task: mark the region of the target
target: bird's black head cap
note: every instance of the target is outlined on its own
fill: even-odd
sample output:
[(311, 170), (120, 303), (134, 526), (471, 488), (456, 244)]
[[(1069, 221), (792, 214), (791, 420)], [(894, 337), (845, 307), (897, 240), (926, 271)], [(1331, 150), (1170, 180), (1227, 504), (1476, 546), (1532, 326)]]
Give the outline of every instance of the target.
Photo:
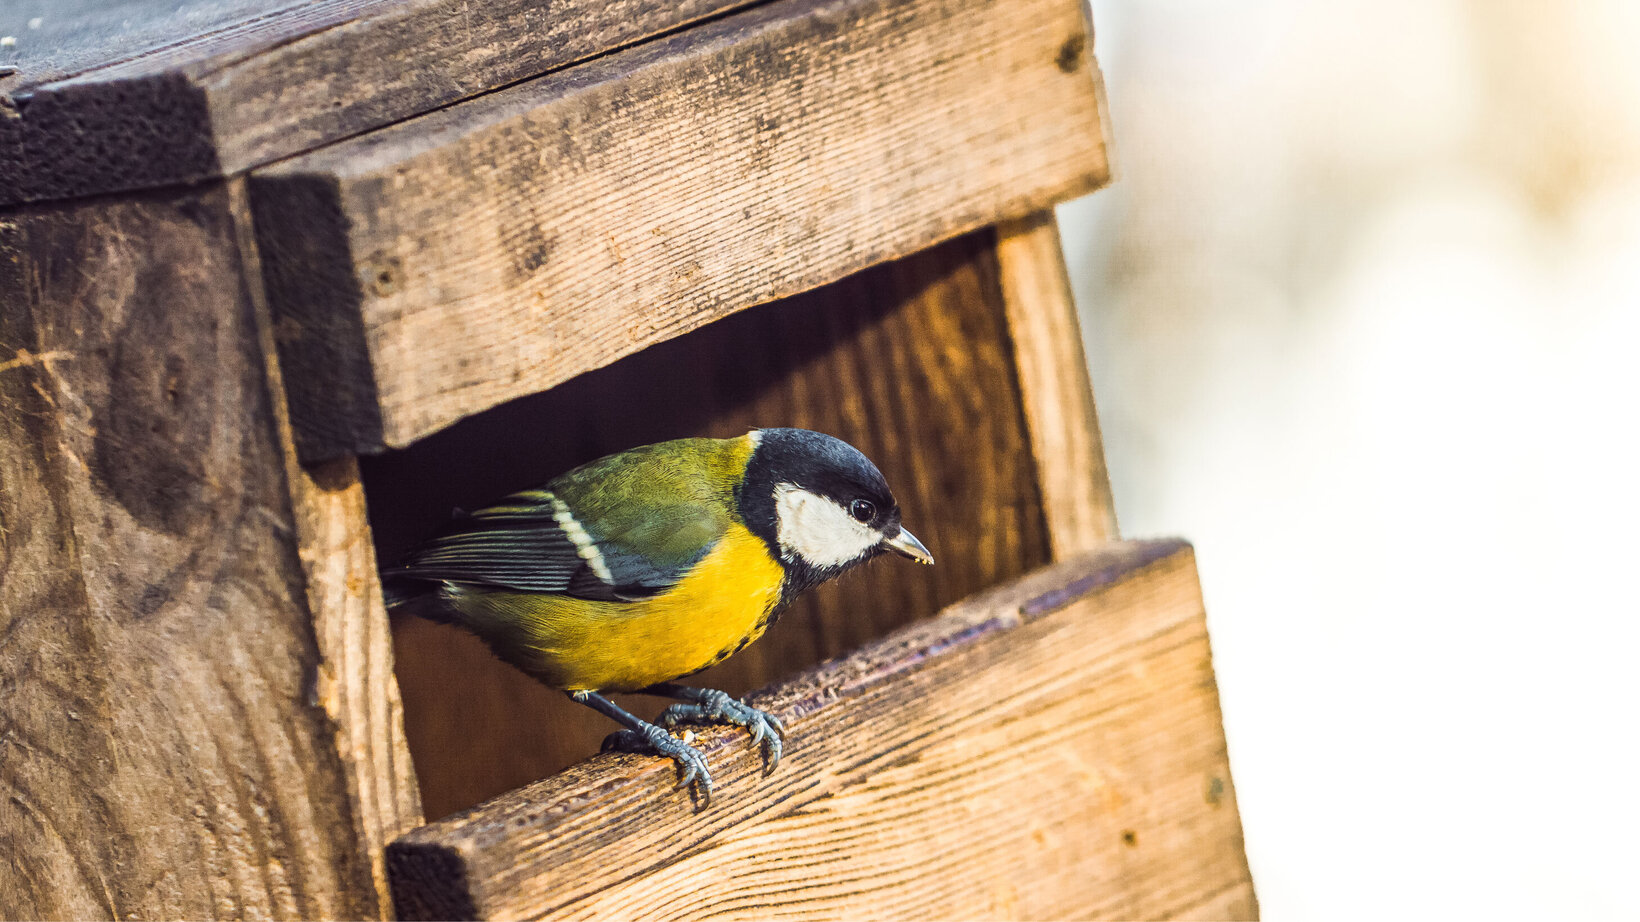
[(758, 430), (756, 444), (736, 499), (747, 528), (763, 539), (787, 571), (787, 597), (824, 581), (882, 552), (881, 546), (871, 546), (852, 559), (819, 565), (791, 552), (780, 543), (777, 490), (788, 485), (833, 501), (850, 513), (854, 520), (889, 538), (900, 533), (900, 510), (880, 470), (856, 448), (835, 437), (804, 429), (774, 428)]

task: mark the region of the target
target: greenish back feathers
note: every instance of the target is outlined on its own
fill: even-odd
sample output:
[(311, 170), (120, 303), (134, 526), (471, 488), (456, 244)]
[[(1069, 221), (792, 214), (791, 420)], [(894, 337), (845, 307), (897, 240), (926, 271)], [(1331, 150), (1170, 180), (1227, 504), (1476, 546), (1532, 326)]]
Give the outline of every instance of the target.
[(594, 461), (557, 478), (540, 488), (517, 493), (453, 522), (447, 531), (412, 553), (402, 566), (384, 573), (390, 605), (405, 604), (419, 589), (405, 582), (445, 581), (529, 592), (551, 592), (598, 600), (633, 600), (650, 597), (677, 584), (715, 545), (735, 517), (735, 486), (743, 474), (753, 446), (749, 438), (727, 440), (687, 439), (641, 447)]

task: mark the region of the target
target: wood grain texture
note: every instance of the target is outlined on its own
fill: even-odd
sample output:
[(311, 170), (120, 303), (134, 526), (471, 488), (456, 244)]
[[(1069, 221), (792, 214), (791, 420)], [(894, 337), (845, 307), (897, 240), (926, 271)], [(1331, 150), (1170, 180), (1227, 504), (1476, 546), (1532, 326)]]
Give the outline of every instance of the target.
[(319, 654), (311, 694), (335, 726), (334, 744), (342, 757), (359, 845), (370, 862), (378, 910), (386, 915), (391, 907), (383, 851), (390, 840), (423, 822), (418, 787), (404, 731), (402, 703), (395, 675), (391, 634), (383, 602), (357, 461), (345, 458), (307, 470), (298, 463), (282, 395), (282, 373), (274, 359), (273, 335), (260, 285), (260, 262), (254, 245), (242, 179), (229, 185), (229, 197), (271, 393), (272, 421), (280, 435), (284, 481), (289, 487), (296, 547)]
[(605, 755), (463, 815), (414, 831), (389, 848), (398, 911), (405, 918), (558, 919), (827, 918), (1252, 918), (1256, 909), (1225, 751), (1199, 590), (1190, 549), (1178, 542), (1128, 542), (1052, 568), (982, 595), (759, 696), (756, 703), (786, 719), (796, 745), (776, 773), (765, 779), (743, 733), (711, 728), (696, 736), (720, 781), (713, 805), (697, 814), (667, 762), (639, 756)]
[[(454, 506), (472, 508), (612, 451), (689, 434), (733, 436), (755, 426), (797, 426), (828, 432), (857, 445), (880, 465), (900, 502), (909, 527), (932, 548), (939, 564), (929, 569), (886, 557), (800, 599), (757, 643), (694, 680), (741, 693), (778, 680), (1049, 561), (1050, 547), (1008, 337), (991, 232), (981, 231), (791, 299), (745, 311), (524, 400), (473, 417), (406, 450), (361, 462), (381, 559), (393, 560), (437, 527)], [(593, 753), (612, 723), (500, 663), (472, 638), (452, 628), (407, 619), (394, 625), (409, 736), (428, 816), (438, 817), (557, 771)], [(643, 715), (659, 711), (659, 700), (634, 696), (626, 702)]]
[(997, 226), (997, 256), (1009, 331), (1055, 556), (1062, 558), (1085, 552), (1119, 535), (1076, 307), (1072, 298), (1056, 222), (1050, 210)]
[(265, 376), (224, 191), (219, 187), (125, 201), (35, 208), (0, 216), (0, 537), (0, 850), (0, 915), (15, 918), (381, 917), (382, 912), (346, 785), (349, 769), (313, 679), (324, 663), (307, 609)]
[(404, 730), (402, 701), (395, 677), (391, 632), (383, 605), (356, 462), (344, 458), (309, 472), (295, 465), (291, 452), (295, 531), (320, 657), (314, 677), (313, 697), (335, 725), (334, 743), (346, 769), (347, 795), (353, 803), (359, 846), (368, 859), (381, 917), (391, 917), (383, 850), (393, 838), (423, 823), (418, 785)]
[[(780, 0), (254, 172), (251, 187), (299, 443), (306, 460), (404, 445), (496, 403), (540, 390), (739, 309), (795, 293), (1009, 216), (1023, 214), (1095, 187), (1107, 177), (1085, 20), (1079, 0)], [(335, 331), (364, 343), (363, 355), (337, 359)], [(322, 248), (298, 243), (303, 236), (328, 241)]]
[(485, 0), (35, 0), (10, 0), (0, 7), (0, 33), (17, 41), (0, 49), (0, 63), (17, 71), (0, 79), (0, 205), (142, 188), (232, 174), (460, 101), (743, 5), (749, 0)]

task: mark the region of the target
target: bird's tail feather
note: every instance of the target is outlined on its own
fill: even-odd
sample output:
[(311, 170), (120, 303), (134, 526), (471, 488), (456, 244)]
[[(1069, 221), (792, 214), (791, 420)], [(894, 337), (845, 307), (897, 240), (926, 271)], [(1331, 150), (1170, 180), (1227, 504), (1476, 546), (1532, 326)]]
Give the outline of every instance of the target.
[(389, 613), (410, 615), (447, 624), (453, 620), (451, 614), (441, 597), (437, 585), (426, 581), (389, 573), (382, 575), (383, 601)]

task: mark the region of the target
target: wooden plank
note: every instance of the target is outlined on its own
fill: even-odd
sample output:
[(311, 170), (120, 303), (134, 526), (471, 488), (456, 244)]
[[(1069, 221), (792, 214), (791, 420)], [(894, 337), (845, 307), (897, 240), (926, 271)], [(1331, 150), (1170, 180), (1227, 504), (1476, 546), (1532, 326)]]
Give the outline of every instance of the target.
[(765, 779), (743, 734), (711, 728), (695, 735), (720, 782), (711, 808), (694, 813), (669, 764), (641, 756), (602, 756), (460, 816), (416, 830), (389, 847), (397, 908), (403, 918), (558, 919), (629, 918), (1176, 918), (1210, 914), (1247, 919), (1257, 915), (1226, 756), (1193, 556), (1182, 543), (1128, 541), (991, 591), (757, 697), (756, 703), (787, 720), (792, 744), (778, 771)]
[(391, 631), (383, 603), (356, 462), (345, 458), (309, 471), (295, 464), (293, 451), (288, 455), (298, 552), (320, 655), (313, 681), (312, 697), (335, 725), (334, 744), (343, 757), (348, 796), (353, 805), (359, 847), (369, 861), (376, 903), (383, 918), (391, 917), (383, 850), (391, 840), (424, 822), (416, 776), (404, 731), (402, 698), (395, 678)]
[(1011, 339), (1055, 556), (1062, 559), (1088, 550), (1119, 535), (1078, 318), (1066, 270), (1056, 222), (1052, 211), (1043, 211), (997, 227), (997, 256)]
[(282, 373), (274, 359), (273, 333), (260, 283), (260, 262), (254, 245), (243, 179), (229, 185), (229, 197), (271, 394), (273, 422), (279, 433), (285, 483), (289, 486), (295, 541), (320, 656), (311, 694), (336, 726), (335, 745), (342, 755), (360, 843), (369, 859), (378, 905), (384, 913), (391, 905), (383, 856), (386, 843), (423, 822), (418, 786), (404, 730), (402, 700), (395, 676), (391, 634), (356, 460), (347, 457), (308, 470), (298, 463), (283, 399)]
[[(471, 508), (613, 450), (686, 435), (736, 435), (754, 426), (794, 425), (830, 432), (860, 447), (881, 466), (898, 496), (908, 525), (935, 551), (939, 565), (928, 569), (885, 558), (805, 597), (752, 646), (695, 680), (742, 693), (786, 677), (1050, 561), (1049, 537), (1012, 363), (992, 233), (982, 230), (794, 298), (745, 311), (532, 397), (481, 414), (399, 452), (364, 460), (365, 483), (383, 559), (392, 560), (438, 526), (453, 506)], [(611, 723), (495, 660), (480, 644), (456, 630), (407, 618), (394, 626), (410, 741), (430, 818), (442, 816), (557, 771), (596, 752)], [(638, 713), (652, 714), (662, 706), (656, 698), (626, 699)]]
[(335, 0), (10, 0), (0, 7), (0, 33), (16, 40), (0, 50), (0, 67), (16, 68), (10, 77), (0, 76), (0, 204), (119, 191), (232, 174), (459, 101), (747, 4), (745, 0)]
[(1080, 0), (780, 0), (578, 67), (255, 172), (251, 188), (299, 444), (306, 460), (405, 445), (474, 412), (557, 383), (742, 308), (798, 292), (1003, 218), (1023, 214), (1096, 187), (1107, 175)]
[(225, 191), (218, 186), (124, 201), (45, 206), (0, 215), (0, 518), (0, 780), (0, 915), (10, 918), (382, 917), (386, 910), (372, 875), (364, 804), (350, 794), (360, 729), (315, 678), (355, 664), (333, 660), (336, 644), (315, 634), (264, 368)]

